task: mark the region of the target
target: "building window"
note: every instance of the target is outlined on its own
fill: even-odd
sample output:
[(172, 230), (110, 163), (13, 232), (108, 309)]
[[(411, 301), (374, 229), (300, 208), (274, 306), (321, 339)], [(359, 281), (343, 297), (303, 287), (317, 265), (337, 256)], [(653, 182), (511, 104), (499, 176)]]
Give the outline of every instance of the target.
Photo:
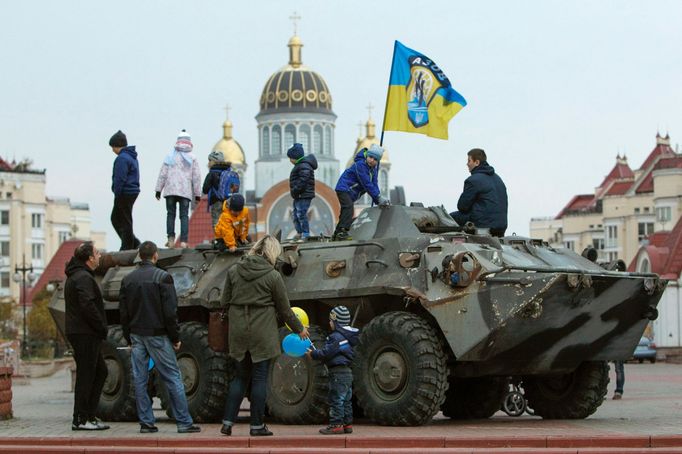
[(42, 228), (43, 220), (43, 215), (39, 213), (32, 213), (31, 218), (31, 222), (32, 228), (36, 229), (40, 229)]
[(32, 259), (37, 260), (42, 260), (43, 258), (43, 251), (44, 245), (40, 243), (33, 243), (32, 246)]
[(385, 170), (380, 170), (379, 179), (379, 187), (381, 192), (381, 196), (388, 197), (389, 190), (388, 185), (389, 185), (388, 180), (388, 172)]
[(60, 231), (58, 237), (58, 242), (60, 245), (70, 238), (70, 232), (66, 231)]
[(599, 251), (604, 249), (604, 239), (600, 238), (596, 238), (592, 240), (592, 244), (593, 248)]
[(322, 150), (321, 148), (322, 146), (322, 128), (319, 124), (314, 127), (313, 134), (313, 152), (317, 154), (321, 154)]
[(332, 144), (332, 130), (330, 126), (326, 126), (325, 130), (324, 139), (324, 150), (325, 154), (329, 155), (333, 155)]
[(648, 207), (644, 207), (644, 213), (648, 213), (650, 212), (650, 208)]
[(616, 252), (609, 252), (608, 255), (608, 261), (611, 262), (617, 260), (618, 260), (618, 253)]
[(272, 132), (272, 147), (269, 154), (276, 155), (281, 155), (281, 129), (279, 125), (274, 125)]
[(639, 214), (640, 212), (640, 208), (634, 208), (634, 212), (635, 214)]
[(0, 213), (0, 225), (9, 225), (9, 214), (10, 214), (8, 210), (1, 210)]
[(575, 242), (573, 241), (565, 241), (564, 244), (565, 248), (569, 249), (573, 251), (575, 250)]
[(286, 126), (284, 132), (284, 147), (287, 151), (296, 141), (296, 133), (295, 126), (290, 124)]
[(672, 216), (672, 212), (671, 207), (657, 207), (656, 210), (656, 217), (658, 222), (665, 222), (670, 221)]
[(308, 154), (311, 152), (310, 143), (310, 134), (311, 130), (309, 125), (302, 125), (299, 130), (299, 141), (303, 146), (305, 153)]
[(0, 272), (0, 288), (6, 289), (10, 287), (10, 273), (8, 272)]
[(606, 237), (605, 246), (609, 248), (617, 247), (618, 243), (618, 231), (617, 226), (611, 225), (606, 227)]
[(269, 155), (270, 153), (270, 137), (269, 128), (264, 126), (263, 131), (263, 137), (262, 141), (263, 145), (263, 154), (265, 155)]
[(10, 253), (10, 245), (9, 241), (1, 241), (0, 244), (0, 256), (5, 257), (9, 257)]
[(641, 222), (639, 223), (638, 224), (638, 241), (640, 241), (654, 233), (654, 223), (652, 222)]

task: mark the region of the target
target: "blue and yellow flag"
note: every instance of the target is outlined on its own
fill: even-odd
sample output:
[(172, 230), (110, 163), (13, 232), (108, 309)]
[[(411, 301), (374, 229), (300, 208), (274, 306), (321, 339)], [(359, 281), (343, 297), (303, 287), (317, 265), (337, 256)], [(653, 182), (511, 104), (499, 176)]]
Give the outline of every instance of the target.
[(422, 54), (411, 49), (396, 41), (395, 45), (384, 119), (384, 130), (401, 131), (424, 134), (432, 137), (444, 139), (448, 139), (448, 122), (455, 115), (467, 104), (466, 100), (452, 87), (448, 78), (438, 66), (430, 59)]

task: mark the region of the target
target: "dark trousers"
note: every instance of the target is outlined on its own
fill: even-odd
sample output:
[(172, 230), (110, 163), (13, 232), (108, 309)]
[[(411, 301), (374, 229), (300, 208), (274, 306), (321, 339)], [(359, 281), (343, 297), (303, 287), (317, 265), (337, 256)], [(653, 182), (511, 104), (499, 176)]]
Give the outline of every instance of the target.
[(353, 377), (351, 368), (346, 366), (338, 366), (329, 369), (329, 391), (328, 395), (329, 411), (329, 425), (347, 425), (352, 424), (353, 420), (352, 403), (352, 387)]
[(101, 353), (102, 340), (94, 336), (88, 335), (73, 334), (66, 337), (73, 348), (76, 365), (76, 378), (74, 402), (73, 422), (76, 424), (94, 419), (102, 390), (107, 376), (107, 368)]
[(622, 395), (624, 386), (625, 379), (624, 368), (624, 361), (614, 361), (614, 367), (616, 375), (616, 387), (615, 392)]
[(179, 206), (180, 230), (180, 242), (187, 242), (188, 238), (188, 226), (189, 220), (188, 211), (189, 213), (190, 200), (186, 198), (177, 196), (168, 196), (164, 199), (166, 200), (167, 216), (167, 237), (175, 237), (175, 220), (178, 204)]
[(235, 362), (235, 376), (229, 384), (228, 396), (226, 401), (223, 420), (224, 424), (232, 424), (236, 422), (237, 417), (241, 403), (245, 397), (246, 385), (250, 378), (251, 383), (250, 404), (250, 422), (251, 426), (256, 428), (262, 426), (264, 417), (267, 392), (267, 382), (269, 370), (270, 360), (252, 363), (251, 358), (248, 352), (243, 360)]
[(343, 230), (347, 231), (350, 227), (352, 223), (353, 219), (354, 207), (354, 203), (348, 192), (336, 191), (337, 196), (340, 204), (340, 210), (339, 221), (334, 232), (337, 233)]
[(133, 206), (138, 195), (134, 194), (132, 195), (122, 195), (114, 197), (114, 203), (111, 215), (111, 223), (121, 240), (121, 245), (120, 250), (124, 250), (137, 249), (141, 242), (136, 238), (133, 232), (133, 221), (132, 214)]

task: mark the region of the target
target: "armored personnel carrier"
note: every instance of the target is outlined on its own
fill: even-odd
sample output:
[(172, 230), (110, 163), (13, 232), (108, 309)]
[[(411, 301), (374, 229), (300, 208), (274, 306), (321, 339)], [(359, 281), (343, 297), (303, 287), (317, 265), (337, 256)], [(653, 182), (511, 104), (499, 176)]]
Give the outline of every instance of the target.
[[(365, 209), (352, 224), (352, 241), (315, 240), (304, 243), (285, 243), (278, 269), (283, 276), (292, 305), (302, 307), (310, 317), (312, 342), (322, 344), (330, 308), (341, 303), (352, 309), (353, 325), (363, 330), (353, 366), (356, 404), (367, 418), (384, 425), (418, 425), (428, 423), (438, 411), (451, 418), (488, 418), (498, 410), (510, 379), (522, 380), (529, 406), (543, 419), (586, 418), (597, 410), (607, 393), (609, 360), (626, 360), (632, 353), (649, 321), (657, 318), (657, 304), (666, 285), (657, 275), (611, 271), (567, 249), (554, 249), (541, 241), (515, 236), (500, 238), (466, 233), (440, 208), (391, 206)], [(226, 355), (209, 347), (208, 317), (218, 309), (225, 271), (244, 251), (232, 254), (207, 246), (181, 250), (161, 250), (158, 266), (172, 274), (179, 297), (182, 349), (177, 353), (191, 413), (197, 422), (220, 421), (232, 367)], [(104, 297), (110, 329), (104, 354), (109, 372), (98, 411), (103, 420), (136, 420), (129, 352), (116, 347), (126, 346), (119, 323), (118, 294), (122, 278), (134, 269), (135, 250), (104, 254), (97, 276)], [(286, 424), (326, 422), (327, 369), (321, 363), (282, 355), (272, 363), (268, 409), (271, 416)], [(59, 327), (64, 327), (64, 304), (61, 288), (51, 301), (50, 310)], [(164, 388), (153, 381), (149, 389), (166, 404)]]

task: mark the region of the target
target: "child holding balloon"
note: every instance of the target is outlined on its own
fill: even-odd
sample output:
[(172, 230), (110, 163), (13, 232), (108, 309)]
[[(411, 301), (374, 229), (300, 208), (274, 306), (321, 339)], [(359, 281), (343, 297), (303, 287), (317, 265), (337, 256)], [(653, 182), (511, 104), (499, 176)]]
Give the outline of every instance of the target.
[(329, 412), (330, 419), (329, 426), (319, 430), (321, 434), (327, 435), (352, 433), (352, 383), (353, 377), (351, 367), (354, 354), (353, 348), (359, 341), (359, 329), (350, 326), (351, 320), (350, 311), (344, 306), (336, 306), (330, 312), (329, 320), (331, 332), (323, 348), (309, 351), (305, 354), (314, 360), (324, 360), (329, 372)]

